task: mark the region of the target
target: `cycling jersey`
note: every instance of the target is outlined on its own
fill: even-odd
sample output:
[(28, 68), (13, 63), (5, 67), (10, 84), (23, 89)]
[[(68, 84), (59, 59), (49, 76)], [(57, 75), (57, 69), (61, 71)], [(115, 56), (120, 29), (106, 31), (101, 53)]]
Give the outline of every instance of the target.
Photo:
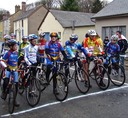
[(40, 40), (39, 44), (38, 45), (38, 51), (39, 55), (44, 55), (45, 48), (46, 40)]
[(6, 61), (7, 59), (7, 64), (10, 70), (16, 69), (17, 68), (18, 56), (18, 52), (17, 51), (13, 51), (9, 50), (8, 53), (7, 51), (3, 57), (3, 61), (4, 59)]
[(27, 43), (24, 43), (22, 42), (19, 47), (19, 52), (18, 53), (19, 57), (24, 55), (24, 48), (29, 45), (28, 41)]
[(85, 38), (83, 44), (84, 48), (85, 48), (91, 53), (95, 55), (102, 54), (103, 52), (103, 42), (101, 38), (98, 38), (90, 39), (90, 37), (86, 37), (88, 38)]
[(29, 44), (25, 49), (24, 59), (27, 64), (30, 65), (37, 63), (37, 59), (38, 47), (37, 45), (33, 46), (34, 45)]
[(65, 45), (66, 47), (67, 56), (69, 59), (72, 58), (76, 57), (79, 49), (81, 51), (85, 54), (86, 57), (88, 55), (88, 51), (86, 49), (85, 50), (83, 46), (82, 48), (82, 45), (78, 43), (70, 43), (70, 41), (66, 41)]

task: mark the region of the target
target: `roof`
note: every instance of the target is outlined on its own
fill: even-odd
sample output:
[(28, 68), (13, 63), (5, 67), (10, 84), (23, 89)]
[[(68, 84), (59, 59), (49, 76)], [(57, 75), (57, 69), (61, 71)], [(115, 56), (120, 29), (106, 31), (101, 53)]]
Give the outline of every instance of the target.
[(95, 14), (91, 13), (77, 12), (66, 11), (54, 10), (50, 10), (50, 11), (53, 15), (63, 27), (72, 27), (73, 26), (73, 22), (74, 22), (74, 26), (76, 27), (81, 26), (91, 26), (95, 25), (95, 23), (91, 21), (91, 17)]
[(116, 16), (124, 15), (128, 15), (128, 0), (114, 0), (111, 2), (96, 14), (91, 18), (99, 18), (103, 17)]
[(28, 17), (41, 7), (43, 6), (41, 5), (40, 5), (36, 7), (26, 11), (22, 11), (21, 13), (15, 21), (17, 21)]

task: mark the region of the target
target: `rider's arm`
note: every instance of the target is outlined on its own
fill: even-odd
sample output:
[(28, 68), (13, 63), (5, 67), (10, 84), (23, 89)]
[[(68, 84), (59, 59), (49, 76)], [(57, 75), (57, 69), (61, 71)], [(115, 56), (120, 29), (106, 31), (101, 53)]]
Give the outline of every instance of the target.
[(72, 50), (70, 46), (66, 46), (66, 50), (69, 55), (73, 58), (75, 57), (75, 55)]
[(27, 57), (28, 57), (29, 50), (28, 52), (28, 48), (29, 47), (25, 48), (24, 53), (24, 59), (28, 66), (29, 65), (30, 67), (31, 64)]

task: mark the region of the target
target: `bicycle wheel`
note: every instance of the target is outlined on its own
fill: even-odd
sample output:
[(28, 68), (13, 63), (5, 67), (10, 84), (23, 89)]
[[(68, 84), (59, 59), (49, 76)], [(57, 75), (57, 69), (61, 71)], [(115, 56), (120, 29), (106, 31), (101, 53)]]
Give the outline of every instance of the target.
[(126, 79), (124, 67), (120, 65), (117, 65), (117, 69), (116, 71), (113, 67), (111, 71), (110, 78), (111, 82), (116, 86), (120, 86), (119, 87), (123, 85), (124, 84)]
[(47, 87), (43, 85), (45, 84), (43, 83), (46, 83), (46, 75), (44, 70), (38, 69), (37, 68), (36, 77), (38, 80), (39, 78), (40, 86), (40, 90), (42, 91)]
[(15, 106), (16, 92), (15, 84), (12, 84), (9, 88), (9, 92), (8, 105), (8, 110), (11, 115), (14, 111)]
[(99, 64), (95, 74), (95, 80), (97, 84), (100, 89), (105, 90), (109, 87), (110, 83), (110, 77), (108, 73), (108, 72), (104, 66), (100, 65)]
[(29, 81), (28, 84), (27, 88), (26, 89), (26, 98), (29, 105), (33, 107), (37, 105), (39, 102), (41, 94), (39, 83), (39, 80), (35, 78), (31, 78), (27, 81)]
[(65, 76), (62, 72), (58, 72), (56, 77), (57, 83), (56, 87), (57, 93), (54, 93), (55, 96), (58, 101), (62, 101), (66, 99), (68, 94), (68, 84)]
[(87, 72), (82, 69), (79, 68), (78, 71), (78, 73), (75, 73), (75, 82), (77, 87), (80, 92), (84, 94), (88, 92), (90, 87), (90, 82), (89, 77), (87, 73)]

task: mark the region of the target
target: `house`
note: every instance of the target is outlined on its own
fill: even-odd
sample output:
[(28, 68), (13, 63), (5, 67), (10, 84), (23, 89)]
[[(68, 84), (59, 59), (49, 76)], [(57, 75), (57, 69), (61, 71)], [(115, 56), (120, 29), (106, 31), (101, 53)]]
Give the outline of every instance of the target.
[(14, 33), (16, 34), (18, 42), (19, 41), (21, 41), (23, 35), (24, 36), (28, 36), (28, 35), (33, 33), (38, 35), (38, 28), (42, 20), (45, 16), (46, 15), (48, 10), (42, 5), (29, 7), (29, 9), (27, 9), (26, 4), (26, 2), (22, 2), (22, 11), (21, 13), (15, 21), (14, 19)]
[(49, 35), (51, 32), (55, 32), (59, 33), (61, 37), (61, 41), (64, 46), (65, 41), (69, 39), (70, 35), (73, 33), (77, 34), (79, 38), (79, 42), (82, 42), (85, 37), (86, 32), (90, 29), (94, 29), (95, 27), (95, 23), (91, 21), (91, 17), (95, 14), (90, 13), (76, 12), (67, 11), (55, 10), (49, 10), (48, 14), (46, 15), (45, 19), (43, 19), (38, 29), (39, 34), (40, 32), (44, 32), (46, 33), (46, 37), (44, 37), (48, 40), (50, 39)]
[(104, 39), (106, 35), (107, 36), (110, 38), (117, 30), (120, 30), (124, 36), (126, 36), (127, 39), (128, 37), (128, 0), (114, 0), (110, 3), (100, 11), (91, 18), (96, 20), (96, 22), (95, 27), (97, 32), (98, 32), (101, 37), (102, 35), (102, 39)]
[(3, 38), (3, 23), (4, 22), (0, 21), (0, 41), (4, 41), (2, 40)]

